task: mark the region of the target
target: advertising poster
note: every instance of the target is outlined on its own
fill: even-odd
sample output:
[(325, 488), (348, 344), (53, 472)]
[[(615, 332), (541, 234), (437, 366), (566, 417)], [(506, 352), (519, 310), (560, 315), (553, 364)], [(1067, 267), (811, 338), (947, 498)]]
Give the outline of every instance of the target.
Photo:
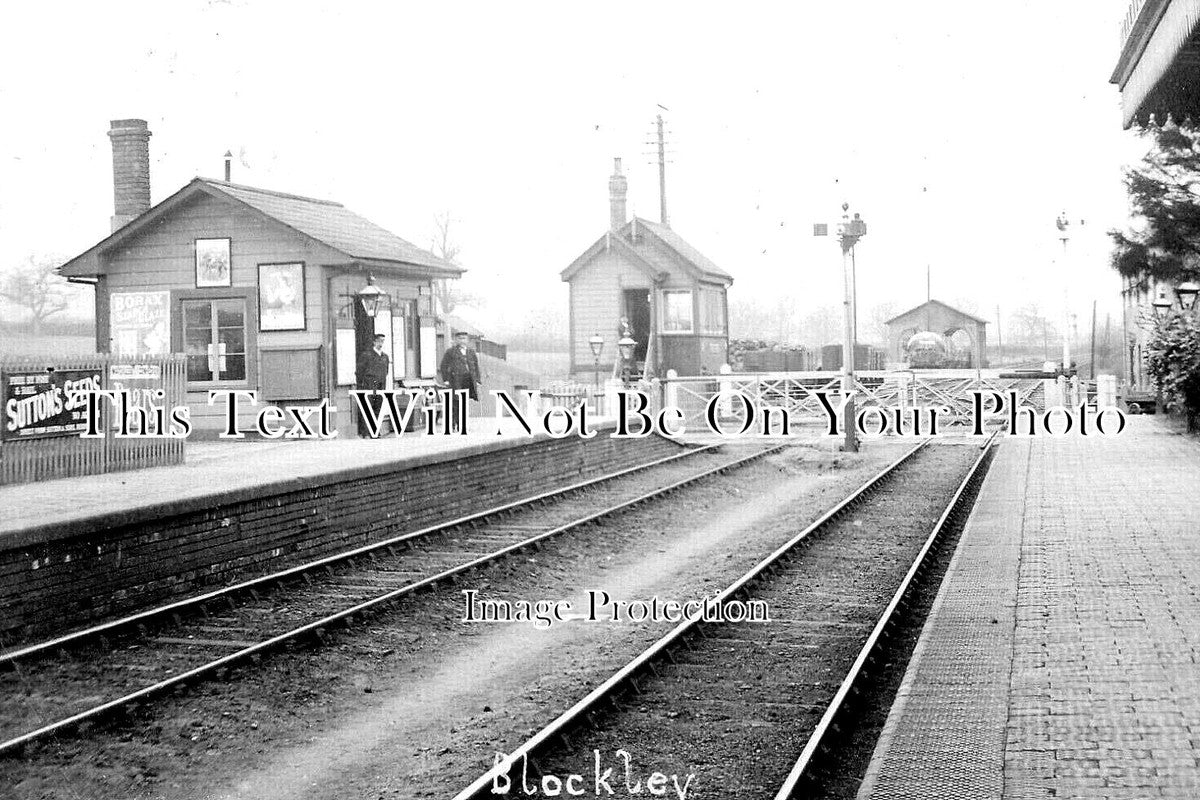
[(87, 392), (102, 388), (102, 374), (88, 370), (61, 370), (57, 371), (5, 373), (3, 381), (4, 423), (0, 431), (0, 438), (7, 441), (77, 435), (85, 430), (85, 396)]
[(161, 355), (169, 352), (170, 344), (169, 321), (170, 293), (166, 291), (148, 292), (115, 292), (110, 295), (110, 333), (114, 354), (124, 356)]

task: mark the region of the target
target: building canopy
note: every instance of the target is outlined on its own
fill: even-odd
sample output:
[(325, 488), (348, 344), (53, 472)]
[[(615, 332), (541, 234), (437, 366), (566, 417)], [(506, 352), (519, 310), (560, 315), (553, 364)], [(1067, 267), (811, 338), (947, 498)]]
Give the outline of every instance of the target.
[(1121, 29), (1121, 54), (1110, 80), (1120, 88), (1123, 111), (1123, 125), (1127, 128), (1148, 123), (1152, 115), (1161, 124), (1169, 115), (1181, 121), (1189, 117), (1200, 119), (1200, 4), (1192, 0), (1132, 0)]

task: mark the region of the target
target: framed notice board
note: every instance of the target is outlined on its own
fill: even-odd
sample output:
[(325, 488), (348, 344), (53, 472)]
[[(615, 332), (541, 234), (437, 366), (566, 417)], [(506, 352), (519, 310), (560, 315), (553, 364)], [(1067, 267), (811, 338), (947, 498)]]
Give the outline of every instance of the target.
[(318, 345), (303, 347), (260, 349), (260, 376), (263, 399), (268, 401), (285, 400), (311, 400), (321, 397), (321, 381), (322, 347)]

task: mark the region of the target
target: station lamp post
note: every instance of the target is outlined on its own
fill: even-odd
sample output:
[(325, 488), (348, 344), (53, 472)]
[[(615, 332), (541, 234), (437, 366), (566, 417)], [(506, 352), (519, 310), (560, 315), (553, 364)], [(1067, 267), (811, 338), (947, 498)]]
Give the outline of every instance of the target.
[(376, 286), (374, 284), (374, 276), (368, 275), (367, 280), (367, 285), (357, 293), (357, 297), (360, 302), (365, 313), (371, 318), (375, 318), (380, 307), (387, 300), (388, 295)]
[(1200, 295), (1200, 285), (1192, 281), (1187, 281), (1175, 287), (1175, 292), (1178, 297), (1182, 311), (1189, 312), (1194, 308), (1198, 295)]
[(594, 392), (598, 394), (599, 390), (599, 363), (604, 344), (603, 338), (597, 333), (592, 336), (589, 340), (589, 344), (594, 358)]
[(627, 335), (621, 338), (617, 343), (619, 351), (623, 364), (622, 370), (623, 384), (627, 386), (629, 382), (629, 374), (634, 352), (637, 342), (631, 337)]
[(1160, 289), (1157, 298), (1151, 303), (1156, 320), (1161, 323), (1166, 321), (1170, 314), (1173, 303), (1166, 295), (1164, 291)]
[[(1181, 312), (1185, 315), (1190, 315), (1195, 307), (1197, 297), (1200, 293), (1200, 285), (1193, 281), (1188, 280), (1176, 286), (1174, 292), (1178, 299)], [(1174, 310), (1174, 302), (1169, 298), (1164, 290), (1160, 288), (1156, 299), (1151, 302), (1156, 323), (1160, 326), (1169, 321)], [(1159, 384), (1156, 401), (1157, 411), (1161, 413), (1163, 409), (1163, 403), (1161, 386)]]
[[(1182, 283), (1174, 288), (1174, 293), (1178, 299), (1180, 311), (1186, 314), (1192, 312), (1195, 307), (1198, 295), (1200, 295), (1200, 284), (1189, 280)], [(1174, 302), (1169, 298), (1164, 290), (1160, 288), (1157, 298), (1151, 303), (1156, 321), (1160, 323), (1167, 321), (1171, 316), (1174, 309)]]

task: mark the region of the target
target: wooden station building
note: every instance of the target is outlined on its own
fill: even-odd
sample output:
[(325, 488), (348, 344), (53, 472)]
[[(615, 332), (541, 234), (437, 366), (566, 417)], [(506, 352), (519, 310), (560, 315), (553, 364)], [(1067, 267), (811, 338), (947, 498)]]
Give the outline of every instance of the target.
[(570, 342), (572, 375), (582, 379), (592, 374), (596, 363), (588, 340), (598, 334), (604, 340), (599, 369), (610, 372), (617, 357), (620, 317), (627, 316), (635, 342), (633, 372), (662, 376), (671, 368), (681, 375), (716, 374), (728, 358), (728, 319), (727, 290), (734, 279), (662, 222), (653, 222), (637, 217), (626, 219), (627, 180), (617, 158), (610, 181), (610, 228), (560, 274), (570, 287)]
[[(410, 385), (433, 382), (443, 344), (435, 312), (433, 281), (459, 277), (463, 270), (381, 228), (338, 203), (234, 184), (227, 181), (196, 178), (155, 206), (150, 201), (148, 130), (145, 120), (120, 120), (112, 122), (115, 212), (111, 235), (65, 264), (60, 272), (70, 280), (95, 286), (97, 351), (136, 356), (183, 352), (187, 357), (187, 398), (196, 435), (220, 429), (222, 408), (208, 406), (208, 390), (221, 388), (257, 390), (260, 402), (315, 403), (327, 397), (338, 410), (336, 425), (342, 436), (354, 431), (350, 415), (357, 354), (369, 348), (375, 333), (384, 333), (392, 363), (392, 379)], [(247, 409), (246, 424), (251, 425), (255, 409)]]

